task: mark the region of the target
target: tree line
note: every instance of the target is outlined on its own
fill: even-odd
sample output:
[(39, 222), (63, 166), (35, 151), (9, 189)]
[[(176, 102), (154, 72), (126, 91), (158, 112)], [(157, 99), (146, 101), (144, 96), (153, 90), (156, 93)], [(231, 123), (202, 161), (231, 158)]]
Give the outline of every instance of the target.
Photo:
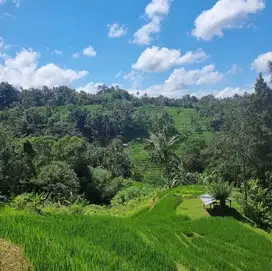
[[(150, 162), (159, 166), (162, 180), (154, 185), (165, 185), (170, 188), (181, 184), (198, 183), (207, 184), (220, 190), (220, 184), (226, 190), (230, 184), (240, 189), (239, 200), (245, 214), (261, 227), (269, 229), (272, 225), (272, 91), (260, 74), (256, 82), (253, 93), (217, 100), (212, 94), (198, 99), (188, 96), (176, 100), (164, 97), (150, 98), (146, 96), (136, 97), (121, 89), (102, 86), (97, 94), (78, 93), (66, 87), (38, 90), (18, 90), (6, 83), (0, 83), (0, 126), (0, 190), (2, 195), (9, 198), (26, 192), (41, 194), (53, 201), (63, 204), (75, 201), (81, 196), (90, 203), (107, 204), (124, 186), (124, 179), (131, 179), (145, 182), (141, 171), (135, 165), (127, 151), (126, 144), (134, 140), (144, 140), (145, 147), (149, 154)], [(190, 129), (176, 130), (173, 117), (166, 111), (160, 116), (152, 116), (144, 105), (166, 105), (175, 107), (178, 115), (186, 107), (193, 107), (198, 114), (190, 119)], [(202, 135), (203, 131), (210, 135), (206, 140)], [(85, 105), (92, 105), (91, 109)]]
[(26, 108), (44, 106), (59, 106), (71, 104), (80, 106), (84, 105), (101, 104), (107, 103), (113, 100), (126, 100), (130, 102), (135, 106), (151, 105), (162, 106), (172, 106), (188, 108), (192, 108), (198, 100), (195, 96), (186, 95), (179, 99), (168, 98), (163, 96), (155, 97), (150, 97), (146, 94), (140, 97), (138, 92), (136, 95), (129, 94), (126, 90), (122, 89), (118, 86), (107, 87), (105, 84), (98, 87), (98, 92), (94, 94), (87, 93), (83, 91), (77, 91), (68, 87), (64, 86), (49, 88), (45, 86), (41, 89), (34, 88), (28, 89), (16, 88), (6, 82), (2, 82), (0, 85), (0, 110), (16, 105), (17, 102)]

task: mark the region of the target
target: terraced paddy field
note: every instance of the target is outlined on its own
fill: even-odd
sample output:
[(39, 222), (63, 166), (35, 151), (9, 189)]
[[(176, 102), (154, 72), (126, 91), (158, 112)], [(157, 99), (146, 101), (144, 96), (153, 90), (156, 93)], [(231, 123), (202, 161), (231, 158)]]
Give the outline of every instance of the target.
[(210, 217), (201, 207), (201, 203), (197, 197), (205, 190), (201, 186), (185, 186), (170, 190), (166, 190), (159, 193), (156, 199), (151, 201), (148, 207), (128, 217), (119, 217), (107, 215), (84, 216), (58, 215), (36, 215), (4, 209), (0, 210), (0, 239), (5, 239), (21, 247), (25, 255), (36, 270), (134, 270), (166, 270), (210, 270), (247, 271), (272, 270), (272, 236), (260, 230), (256, 230), (250, 226), (231, 217)]

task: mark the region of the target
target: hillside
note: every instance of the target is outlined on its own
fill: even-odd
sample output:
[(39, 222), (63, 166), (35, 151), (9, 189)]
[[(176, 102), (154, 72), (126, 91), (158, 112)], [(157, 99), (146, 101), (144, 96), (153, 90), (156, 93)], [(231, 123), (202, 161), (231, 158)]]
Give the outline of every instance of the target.
[[(209, 217), (204, 211), (196, 211), (202, 205), (196, 196), (204, 192), (204, 188), (199, 186), (188, 186), (160, 192), (149, 208), (126, 218), (107, 216), (79, 216), (60, 215), (42, 216), (20, 212), (11, 213), (8, 208), (0, 212), (0, 238), (4, 238), (23, 247), (26, 256), (37, 270), (163, 270), (244, 270), (248, 271), (271, 270), (272, 266), (271, 257), (271, 248), (272, 242), (268, 234), (261, 231), (257, 232), (250, 227), (232, 218)], [(184, 205), (192, 199), (198, 202), (195, 208), (191, 203), (191, 213), (198, 212), (198, 219), (188, 217)], [(180, 206), (181, 196), (185, 199)]]
[[(178, 132), (182, 135), (189, 131), (191, 132), (190, 139), (195, 138), (203, 139), (208, 142), (211, 138), (212, 134), (207, 128), (207, 123), (208, 119), (202, 118), (199, 119), (199, 123), (202, 128), (202, 130), (198, 132), (194, 130), (194, 125), (191, 120), (198, 117), (197, 109), (189, 108), (184, 108), (161, 106), (146, 106), (141, 108), (153, 116), (161, 116), (165, 111), (169, 113), (173, 118), (175, 126)], [(144, 147), (144, 140), (140, 140), (138, 141), (134, 141), (129, 144), (128, 149), (129, 154), (137, 167), (140, 171), (144, 173), (144, 179), (148, 182), (153, 183), (160, 182), (161, 174), (157, 166), (151, 163), (148, 158), (149, 157), (148, 152)], [(178, 154), (182, 156), (184, 153), (184, 147), (187, 143), (186, 138), (180, 145), (178, 149), (176, 150)]]

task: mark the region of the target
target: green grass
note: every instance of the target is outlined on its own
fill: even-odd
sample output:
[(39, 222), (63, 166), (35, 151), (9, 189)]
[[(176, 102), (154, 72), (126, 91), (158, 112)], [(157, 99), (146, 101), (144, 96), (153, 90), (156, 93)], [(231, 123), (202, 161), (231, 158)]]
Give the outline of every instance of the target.
[(140, 212), (129, 218), (123, 218), (108, 216), (75, 216), (61, 215), (41, 216), (23, 213), (14, 213), (10, 216), (8, 211), (0, 212), (0, 237), (22, 246), (27, 257), (37, 270), (155, 270), (231, 270), (238, 270), (255, 271), (272, 269), (272, 254), (271, 250), (272, 242), (262, 234), (257, 233), (250, 227), (246, 227), (241, 223), (231, 218), (205, 217), (191, 220), (188, 216), (181, 214), (177, 215), (176, 210), (180, 202), (180, 194), (187, 197), (198, 195), (203, 191), (203, 187), (193, 186), (191, 187), (183, 187), (161, 192), (157, 203), (150, 209)]
[(186, 200), (179, 205), (176, 211), (177, 214), (185, 215), (193, 219), (201, 218), (202, 217), (206, 215), (207, 215), (207, 213), (203, 208), (201, 201), (199, 198), (194, 198), (192, 199)]

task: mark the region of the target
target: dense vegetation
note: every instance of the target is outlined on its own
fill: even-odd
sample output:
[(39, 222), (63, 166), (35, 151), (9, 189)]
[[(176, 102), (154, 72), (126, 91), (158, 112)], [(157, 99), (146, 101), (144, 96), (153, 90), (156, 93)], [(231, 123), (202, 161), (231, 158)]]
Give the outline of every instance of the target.
[[(0, 83), (0, 205), (4, 206), (0, 211), (0, 237), (24, 246), (26, 254), (37, 270), (55, 270), (58, 266), (64, 270), (173, 270), (185, 268), (189, 270), (270, 270), (271, 242), (240, 223), (231, 219), (210, 218), (190, 219), (195, 217), (182, 209), (180, 215), (176, 215), (175, 210), (184, 199), (184, 206), (199, 204), (196, 197), (208, 190), (220, 203), (220, 209), (215, 209), (213, 215), (227, 215), (239, 212), (239, 219), (268, 231), (272, 231), (272, 90), (259, 74), (253, 93), (224, 99), (216, 99), (212, 94), (199, 99), (188, 95), (180, 99), (170, 99), (162, 96), (155, 98), (134, 96), (119, 88), (102, 86), (97, 94), (78, 92), (66, 87), (19, 90), (6, 83)], [(226, 207), (226, 200), (231, 195), (236, 209)], [(203, 216), (201, 209), (192, 209), (197, 218)], [(218, 258), (211, 257), (217, 252)], [(72, 241), (66, 236), (73, 236)]]

